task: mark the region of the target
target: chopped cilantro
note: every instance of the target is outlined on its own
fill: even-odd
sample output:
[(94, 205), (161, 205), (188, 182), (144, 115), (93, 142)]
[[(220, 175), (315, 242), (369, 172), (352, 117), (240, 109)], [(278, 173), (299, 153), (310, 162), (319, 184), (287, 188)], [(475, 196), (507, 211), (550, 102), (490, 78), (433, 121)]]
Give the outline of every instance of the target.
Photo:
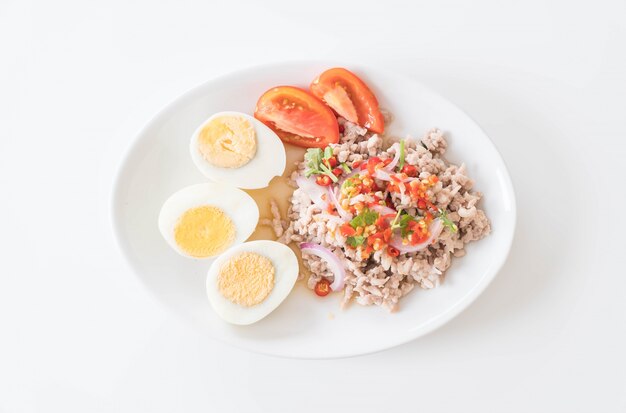
[(391, 225), (392, 230), (400, 229), (402, 237), (406, 237), (409, 232), (409, 222), (420, 220), (418, 216), (417, 218), (405, 213), (406, 214), (399, 215), (399, 219), (393, 221), (392, 226)]
[(438, 218), (439, 217), (442, 221), (444, 226), (448, 228), (450, 231), (454, 233), (458, 231), (458, 228), (456, 224), (447, 216), (447, 212), (439, 207), (438, 213), (439, 212)]
[(391, 224), (391, 230), (401, 229), (401, 235), (404, 239), (410, 232), (409, 227), (409, 223), (413, 221), (419, 221), (420, 217), (414, 217), (406, 213), (400, 209)]
[(408, 214), (404, 214), (401, 218), (399, 222), (399, 227), (401, 230), (401, 235), (402, 237), (406, 237), (408, 235), (409, 231), (409, 223), (413, 221), (419, 220), (415, 218)]
[(375, 223), (378, 218), (379, 214), (366, 208), (364, 208), (359, 214), (350, 221), (350, 225), (354, 228), (372, 225)]
[(354, 235), (356, 236), (352, 236), (348, 237), (346, 241), (348, 245), (355, 248), (364, 244), (366, 239), (366, 237), (361, 235)]
[(346, 188), (350, 188), (355, 186), (355, 184), (353, 180), (351, 179), (347, 179), (342, 183), (341, 187), (341, 191), (342, 190)]

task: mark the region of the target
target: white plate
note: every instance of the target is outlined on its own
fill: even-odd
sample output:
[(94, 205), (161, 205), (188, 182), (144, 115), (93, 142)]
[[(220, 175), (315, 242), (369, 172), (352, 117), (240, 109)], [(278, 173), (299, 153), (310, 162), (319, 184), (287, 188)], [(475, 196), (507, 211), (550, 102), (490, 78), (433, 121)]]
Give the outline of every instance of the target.
[(122, 162), (116, 182), (112, 202), (114, 227), (120, 247), (134, 271), (159, 300), (180, 316), (195, 323), (212, 337), (252, 351), (281, 356), (303, 358), (329, 358), (359, 355), (393, 347), (421, 336), (444, 324), (463, 310), (484, 290), (505, 261), (512, 241), (516, 218), (516, 208), (513, 189), (505, 164), (493, 144), (477, 124), (453, 104), (409, 78), (369, 68), (347, 65), (372, 87), (382, 106), (394, 113), (394, 120), (388, 130), (391, 134), (420, 136), (430, 128), (439, 126), (449, 139), (448, 159), (455, 163), (465, 162), (469, 174), (476, 182), (475, 188), (484, 193), (482, 205), (492, 224), (493, 232), (485, 239), (468, 245), (466, 257), (454, 260), (443, 284), (434, 290), (415, 290), (402, 300), (400, 311), (392, 315), (382, 308), (354, 306), (341, 311), (338, 294), (321, 299), (299, 282), (282, 305), (265, 319), (254, 325), (242, 327), (230, 325), (220, 320), (210, 307), (205, 290), (205, 279), (209, 263), (180, 257), (162, 239), (157, 226), (157, 219), (161, 205), (168, 196), (184, 186), (205, 181), (189, 157), (188, 143), (191, 135), (199, 124), (215, 112), (229, 110), (252, 113), (258, 97), (271, 86), (290, 84), (306, 87), (315, 76), (335, 64), (326, 62), (301, 62), (263, 66), (244, 70), (204, 83), (181, 96), (156, 115), (138, 135)]

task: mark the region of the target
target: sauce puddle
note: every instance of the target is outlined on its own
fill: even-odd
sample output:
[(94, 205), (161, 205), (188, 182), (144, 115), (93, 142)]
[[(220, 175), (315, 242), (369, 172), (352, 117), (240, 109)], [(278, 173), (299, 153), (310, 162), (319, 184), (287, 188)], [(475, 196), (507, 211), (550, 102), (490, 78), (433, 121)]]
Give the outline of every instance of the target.
[[(266, 188), (251, 190), (245, 190), (255, 201), (259, 207), (260, 219), (272, 219), (270, 207), (270, 200), (275, 200), (279, 208), (282, 219), (286, 220), (291, 197), (294, 190), (294, 188), (288, 184), (292, 173), (296, 168), (295, 163), (303, 160), (306, 149), (288, 144), (285, 144), (286, 156), (286, 166), (285, 171), (282, 176), (274, 178)], [(259, 224), (248, 240), (276, 240), (276, 237), (271, 227)], [(300, 255), (298, 250), (298, 256)]]

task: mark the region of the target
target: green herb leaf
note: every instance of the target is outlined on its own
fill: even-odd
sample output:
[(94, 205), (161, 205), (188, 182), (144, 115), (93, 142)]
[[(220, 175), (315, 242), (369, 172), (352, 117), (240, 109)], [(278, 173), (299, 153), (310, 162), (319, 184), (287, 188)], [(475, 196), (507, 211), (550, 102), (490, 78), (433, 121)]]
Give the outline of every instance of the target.
[(391, 230), (401, 229), (401, 236), (404, 238), (410, 233), (409, 228), (409, 223), (413, 221), (418, 221), (421, 217), (414, 217), (406, 213), (402, 214), (403, 210), (400, 210), (394, 219), (391, 224)]
[(329, 146), (327, 146), (324, 150), (324, 159), (330, 159), (333, 155), (333, 149)]
[(350, 221), (350, 225), (354, 228), (371, 225), (375, 223), (379, 216), (377, 212), (364, 208), (359, 214)]
[(345, 188), (350, 188), (354, 186), (355, 186), (355, 184), (352, 179), (347, 179), (342, 183), (341, 188), (342, 191)]
[[(308, 179), (311, 175), (320, 174), (324, 174), (329, 176), (334, 183), (338, 182), (338, 178), (333, 174), (331, 169), (323, 163), (323, 159), (329, 159), (332, 155), (332, 148), (328, 147), (323, 151), (319, 148), (311, 148), (307, 150), (304, 157), (307, 167), (305, 171), (305, 175)], [(330, 155), (326, 157), (329, 153)]]
[(444, 226), (448, 228), (450, 231), (454, 233), (458, 231), (458, 228), (456, 224), (447, 216), (447, 212), (439, 207), (438, 213), (439, 212), (438, 218), (439, 217), (442, 221)]
[(409, 223), (413, 221), (417, 221), (418, 219), (407, 214), (403, 216), (402, 215), (401, 221), (400, 219), (399, 225), (401, 229), (401, 235), (402, 237), (406, 237), (409, 233)]
[(401, 140), (400, 141), (400, 152), (398, 164), (398, 171), (401, 171), (404, 165), (405, 161), (405, 140), (403, 139)]
[(313, 171), (309, 174), (317, 173), (319, 169), (319, 165), (321, 162), (322, 153), (321, 149), (317, 148), (311, 148), (306, 151), (304, 158), (308, 169), (308, 171)]
[(331, 169), (324, 164), (322, 163), (320, 163), (320, 165), (321, 173), (325, 174), (329, 176), (334, 183), (338, 182), (338, 178), (333, 174)]
[(398, 220), (403, 210), (401, 207), (397, 212), (397, 213), (390, 225), (391, 229), (393, 230), (400, 227), (398, 226)]
[(361, 235), (357, 235), (355, 236), (351, 236), (347, 238), (346, 243), (350, 246), (355, 248), (364, 244), (366, 239), (366, 237)]

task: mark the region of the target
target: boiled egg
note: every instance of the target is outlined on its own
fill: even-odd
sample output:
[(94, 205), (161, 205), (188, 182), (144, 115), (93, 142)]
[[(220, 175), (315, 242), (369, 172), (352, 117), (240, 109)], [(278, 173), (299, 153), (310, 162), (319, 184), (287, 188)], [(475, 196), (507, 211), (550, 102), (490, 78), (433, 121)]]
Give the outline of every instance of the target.
[(193, 161), (202, 174), (211, 181), (226, 184), (245, 189), (256, 189), (268, 186), (273, 177), (282, 175), (286, 165), (286, 155), (284, 145), (278, 136), (268, 127), (253, 117), (239, 112), (221, 112), (213, 115), (198, 127), (192, 136), (190, 144), (190, 152)]
[(297, 258), (292, 249), (277, 241), (259, 240), (247, 242), (231, 248), (215, 259), (208, 272), (206, 283), (207, 293), (211, 306), (222, 319), (232, 324), (245, 325), (255, 323), (268, 315), (282, 303), (291, 291), (297, 279), (299, 269)]
[(259, 217), (259, 211), (256, 202), (247, 194), (243, 191), (234, 187), (213, 183), (204, 183), (186, 187), (173, 194), (166, 200), (161, 209), (158, 220), (159, 229), (163, 237), (172, 248), (183, 256), (202, 259), (214, 257), (234, 245), (242, 244), (255, 230)]

